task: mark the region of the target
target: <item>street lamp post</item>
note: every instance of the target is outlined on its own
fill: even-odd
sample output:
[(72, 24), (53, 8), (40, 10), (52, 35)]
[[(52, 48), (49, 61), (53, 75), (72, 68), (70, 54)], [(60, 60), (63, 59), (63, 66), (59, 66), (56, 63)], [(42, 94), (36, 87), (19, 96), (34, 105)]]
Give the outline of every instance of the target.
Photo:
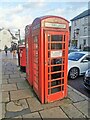
[(21, 42), (20, 33), (20, 29), (18, 29), (19, 39), (20, 43)]
[(20, 31), (20, 29), (17, 30), (19, 31), (14, 34), (17, 36), (18, 36), (18, 41), (21, 43)]

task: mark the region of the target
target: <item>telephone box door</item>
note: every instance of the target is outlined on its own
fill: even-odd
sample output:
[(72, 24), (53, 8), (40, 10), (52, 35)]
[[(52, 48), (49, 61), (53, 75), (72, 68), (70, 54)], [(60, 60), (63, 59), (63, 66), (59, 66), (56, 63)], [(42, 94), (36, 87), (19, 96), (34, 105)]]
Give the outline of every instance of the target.
[(45, 31), (45, 102), (50, 102), (60, 99), (65, 98), (63, 97), (67, 96), (67, 62), (68, 56), (67, 58), (68, 54), (68, 43), (67, 32), (59, 32), (51, 31), (53, 32), (47, 31)]

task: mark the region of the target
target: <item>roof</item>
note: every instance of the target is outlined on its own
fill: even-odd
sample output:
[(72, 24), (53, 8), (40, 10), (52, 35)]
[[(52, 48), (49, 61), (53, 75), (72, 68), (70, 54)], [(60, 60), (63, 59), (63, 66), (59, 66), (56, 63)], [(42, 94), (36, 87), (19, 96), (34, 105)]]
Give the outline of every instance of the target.
[(1, 28), (0, 27), (0, 31), (4, 30), (4, 29), (8, 31), (12, 37), (12, 39), (14, 39), (18, 40), (11, 32), (9, 29)]
[(51, 15), (48, 15), (44, 16), (38, 17), (35, 19), (34, 20), (32, 24), (34, 23), (35, 24), (39, 23), (40, 21), (48, 18), (54, 18), (52, 17), (59, 18), (60, 18), (64, 20), (69, 23), (69, 21), (62, 17), (58, 16)]
[(85, 11), (80, 14), (72, 19), (70, 20), (72, 21), (85, 17), (90, 15), (90, 9), (89, 9)]
[(9, 29), (8, 30), (12, 37), (12, 39), (14, 39), (18, 40), (11, 32)]

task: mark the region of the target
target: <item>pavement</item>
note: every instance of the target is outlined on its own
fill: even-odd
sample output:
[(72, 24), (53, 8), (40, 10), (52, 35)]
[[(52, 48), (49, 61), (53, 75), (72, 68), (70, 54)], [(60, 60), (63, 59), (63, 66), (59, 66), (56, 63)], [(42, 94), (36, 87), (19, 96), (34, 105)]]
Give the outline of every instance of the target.
[(90, 119), (90, 99), (85, 96), (77, 91), (75, 89), (68, 85), (68, 96), (65, 98), (64, 99), (49, 103), (45, 104), (41, 104), (33, 90), (30, 86), (26, 79), (26, 75), (23, 71), (22, 73), (17, 66), (17, 58), (13, 58), (11, 53), (8, 53), (8, 56), (4, 56), (6, 55), (2, 52), (0, 52), (0, 119), (4, 119), (7, 118), (10, 120), (14, 118), (20, 118), (20, 120), (22, 120), (25, 118), (34, 118), (42, 120), (45, 118), (66, 118), (71, 120), (73, 118), (79, 118), (86, 119), (84, 120)]

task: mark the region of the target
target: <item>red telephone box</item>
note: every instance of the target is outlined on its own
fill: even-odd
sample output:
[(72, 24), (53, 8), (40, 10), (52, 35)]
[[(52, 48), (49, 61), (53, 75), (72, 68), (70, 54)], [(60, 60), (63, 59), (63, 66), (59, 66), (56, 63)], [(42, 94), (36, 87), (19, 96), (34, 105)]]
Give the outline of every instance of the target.
[(42, 103), (50, 102), (58, 100), (64, 98), (66, 95), (67, 97), (67, 73), (68, 55), (68, 49), (69, 31), (69, 22), (65, 19), (61, 17), (55, 16), (45, 16), (43, 17), (37, 18), (33, 21), (32, 26), (32, 61), (34, 61), (30, 64), (32, 64), (33, 86), (33, 88), (41, 102)]
[(27, 25), (25, 29), (25, 39), (26, 53), (26, 78), (32, 87), (33, 82), (32, 79), (32, 36), (31, 32), (32, 34), (31, 29), (31, 25)]
[(19, 49), (20, 59), (20, 65), (21, 69), (26, 67), (26, 50), (25, 45), (19, 45)]

